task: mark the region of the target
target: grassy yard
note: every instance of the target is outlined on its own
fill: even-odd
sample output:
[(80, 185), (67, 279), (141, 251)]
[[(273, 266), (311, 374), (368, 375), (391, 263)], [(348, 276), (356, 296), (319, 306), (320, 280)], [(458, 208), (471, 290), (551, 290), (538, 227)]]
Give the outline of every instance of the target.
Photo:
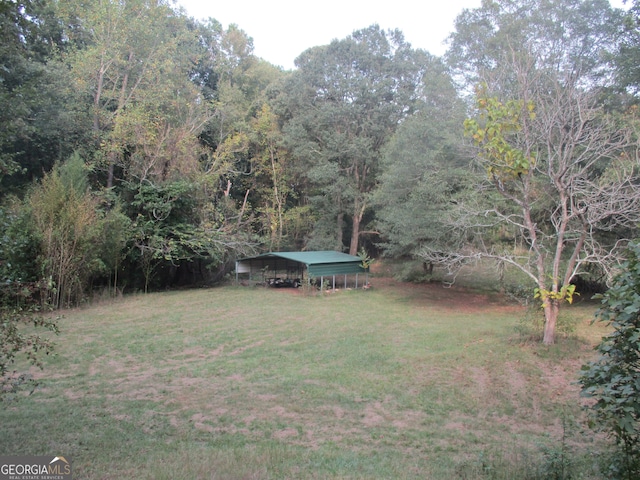
[(42, 387), (19, 401), (1, 404), (0, 454), (63, 455), (72, 459), (76, 479), (372, 479), (543, 478), (551, 472), (574, 472), (584, 478), (599, 478), (594, 464), (604, 444), (583, 427), (576, 377), (581, 364), (592, 356), (592, 346), (604, 332), (600, 326), (589, 326), (595, 306), (573, 306), (567, 314), (578, 324), (574, 335), (549, 348), (523, 341), (515, 329), (526, 312), (495, 297), (436, 286), (414, 286), (373, 278), (373, 289), (306, 296), (295, 290), (231, 287), (132, 296), (116, 302), (65, 312), (54, 358), (47, 359), (44, 371), (35, 370)]

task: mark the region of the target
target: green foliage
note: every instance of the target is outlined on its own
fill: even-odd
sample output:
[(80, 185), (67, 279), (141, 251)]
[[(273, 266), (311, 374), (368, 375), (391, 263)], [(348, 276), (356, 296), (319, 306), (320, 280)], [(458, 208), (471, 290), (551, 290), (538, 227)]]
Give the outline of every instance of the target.
[(640, 243), (630, 245), (627, 260), (622, 266), (622, 271), (611, 288), (602, 297), (602, 305), (595, 316), (599, 321), (604, 322), (612, 328), (612, 332), (601, 341), (597, 348), (600, 358), (583, 366), (580, 380), (583, 395), (595, 400), (590, 410), (597, 425), (615, 438), (622, 451), (624, 462), (618, 466), (623, 478), (636, 478), (640, 473)]
[[(445, 223), (455, 204), (462, 204), (476, 175), (467, 168), (460, 142), (463, 105), (443, 61), (407, 44), (399, 31), (384, 31), (375, 25), (299, 55), (297, 71), (287, 73), (254, 56), (251, 37), (234, 25), (225, 30), (214, 18), (203, 23), (187, 17), (167, 1), (0, 1), (0, 197), (10, 192), (28, 200), (19, 209), (2, 211), (1, 277), (19, 280), (50, 279), (52, 303), (74, 304), (96, 283), (148, 285), (156, 273), (160, 277), (155, 286), (173, 284), (175, 271), (216, 269), (239, 251), (252, 248), (258, 238), (266, 249), (343, 248), (351, 242), (350, 250), (355, 254), (361, 241), (379, 240), (389, 255), (417, 256), (425, 245), (438, 250), (464, 238)], [(591, 44), (607, 45), (603, 24), (619, 28), (599, 2), (495, 1), (463, 15), (452, 49), (487, 60), (486, 65), (505, 65), (504, 48), (524, 45), (542, 31), (532, 50), (546, 53), (546, 66), (579, 57), (578, 73), (603, 56)], [(529, 103), (495, 104), (494, 127), (479, 124), (475, 134), (503, 159), (488, 170), (507, 179), (526, 172), (531, 163), (519, 150), (506, 148), (503, 141), (523, 133), (513, 126), (518, 108), (527, 109)], [(491, 87), (506, 98), (522, 98), (508, 88)], [(46, 177), (29, 195), (24, 184)], [(540, 208), (545, 191), (533, 203)], [(95, 185), (107, 185), (107, 191), (98, 192)], [(64, 168), (53, 166), (67, 157)], [(572, 49), (566, 55), (556, 47)], [(83, 153), (68, 156), (79, 147)]]
[(89, 185), (88, 175), (90, 171), (79, 152), (75, 151), (69, 158), (58, 170), (62, 185), (66, 190), (74, 193), (80, 195), (87, 193)]
[(531, 51), (537, 54), (536, 65), (541, 70), (553, 70), (559, 72), (563, 78), (579, 75), (593, 80), (601, 78), (603, 68), (609, 68), (607, 64), (616, 48), (623, 20), (620, 10), (612, 8), (609, 2), (601, 1), (547, 0), (495, 0), (485, 2), (478, 8), (464, 10), (456, 19), (456, 31), (450, 35), (451, 44), (446, 56), (455, 73), (464, 77), (469, 87), (489, 78), (502, 78), (505, 93), (513, 87), (512, 82), (521, 81), (515, 71), (501, 71), (505, 64), (528, 61), (525, 58)]
[[(239, 222), (232, 222), (228, 217), (234, 213), (232, 209), (214, 209), (205, 203), (206, 199), (198, 185), (187, 180), (178, 180), (159, 184), (144, 182), (137, 184), (126, 182), (127, 190), (123, 193), (127, 206), (125, 213), (129, 219), (126, 255), (132, 283), (147, 290), (160, 286), (172, 285), (172, 278), (166, 272), (174, 272), (193, 263), (198, 269), (212, 270), (222, 265), (231, 257), (252, 251), (252, 238), (237, 228)], [(154, 277), (160, 272), (165, 272), (164, 277), (154, 284)], [(136, 276), (139, 271), (143, 277)]]
[(314, 234), (315, 245), (338, 243), (337, 250), (348, 244), (351, 255), (356, 255), (370, 202), (370, 196), (377, 184), (382, 150), (400, 124), (416, 107), (422, 74), (437, 62), (424, 52), (411, 49), (399, 31), (385, 31), (374, 25), (358, 31), (343, 40), (335, 40), (328, 45), (307, 50), (296, 60), (298, 68), (285, 83), (286, 90), (279, 98), (286, 113), (286, 122), (283, 128), (285, 141), (293, 156), (305, 164), (304, 176), (310, 184), (309, 192), (316, 202), (319, 222)]
[(364, 247), (361, 247), (358, 253), (358, 255), (361, 260), (361, 264), (360, 264), (364, 269), (369, 270), (370, 266), (375, 262), (375, 259), (371, 258)]
[[(466, 11), (458, 18), (449, 57), (457, 74), (466, 77), (467, 86), (481, 84), (476, 93), (477, 116), (465, 121), (465, 132), (476, 144), (479, 163), (502, 200), (478, 196), (476, 203), (467, 202), (456, 219), (471, 240), (458, 252), (468, 257), (474, 255), (495, 259), (519, 268), (537, 283), (545, 310), (546, 322), (543, 343), (552, 345), (560, 300), (572, 297), (569, 285), (574, 277), (584, 273), (590, 263), (601, 263), (606, 271), (616, 265), (623, 241), (639, 223), (637, 201), (640, 192), (634, 169), (616, 169), (608, 177), (616, 180), (601, 184), (601, 174), (613, 160), (638, 147), (633, 123), (621, 122), (603, 109), (601, 91), (608, 86), (606, 58), (611, 52), (617, 37), (613, 25), (620, 25), (620, 19), (607, 2), (597, 2), (497, 0), (483, 3), (480, 8)], [(510, 244), (495, 244), (495, 235), (500, 232), (513, 240)], [(478, 189), (487, 191), (487, 182)]]
[(43, 286), (35, 283), (24, 283), (17, 282), (0, 284), (0, 402), (28, 385), (33, 386), (37, 385), (30, 374), (14, 367), (17, 360), (23, 356), (33, 365), (43, 368), (42, 357), (53, 352), (54, 345), (46, 332), (58, 334), (58, 328), (55, 319), (45, 315), (39, 302), (38, 295)]
[(291, 159), (287, 151), (280, 145), (281, 134), (277, 118), (267, 103), (263, 104), (250, 123), (252, 132), (252, 141), (254, 177), (254, 186), (252, 190), (257, 193), (258, 211), (263, 224), (262, 231), (269, 251), (277, 251), (282, 249), (286, 233), (290, 231), (289, 224), (290, 216), (286, 215), (288, 203), (295, 199), (295, 192), (292, 186), (292, 169), (287, 167)]
[(195, 231), (194, 218), (194, 185), (186, 181), (178, 181), (160, 185), (144, 182), (137, 185), (129, 184), (133, 197), (129, 203), (128, 216), (132, 219), (129, 256), (142, 270), (144, 277), (144, 288), (147, 292), (156, 269), (163, 263), (177, 265), (180, 261), (190, 258), (193, 252)]
[(535, 119), (534, 105), (532, 101), (526, 102), (519, 100), (510, 100), (504, 103), (495, 97), (488, 97), (485, 85), (476, 90), (477, 108), (479, 112), (479, 119), (466, 119), (464, 123), (465, 135), (472, 137), (475, 144), (480, 147), (480, 156), (486, 163), (485, 167), (490, 177), (501, 182), (505, 182), (528, 174), (530, 169), (535, 165), (535, 157), (514, 146), (511, 137), (522, 131), (524, 118)]
[(37, 256), (33, 253), (38, 251), (39, 247), (28, 210), (23, 203), (15, 198), (11, 198), (0, 209), (0, 283), (27, 282), (35, 281), (40, 277), (37, 262)]
[(459, 235), (452, 234), (451, 226), (446, 224), (450, 213), (457, 203), (468, 191), (474, 176), (468, 167), (468, 160), (461, 151), (462, 137), (460, 126), (464, 118), (464, 107), (457, 95), (450, 78), (438, 68), (438, 63), (434, 62), (426, 74), (423, 96), (419, 104), (418, 112), (403, 122), (383, 150), (384, 154), (380, 167), (379, 182), (372, 199), (375, 210), (376, 228), (381, 234), (380, 245), (384, 250), (386, 256), (395, 257), (409, 256), (417, 257), (425, 246), (438, 250), (444, 249), (446, 245), (460, 241)]
[(618, 49), (614, 57), (614, 61), (617, 87), (621, 90), (627, 90), (635, 93), (635, 100), (637, 103), (637, 96), (640, 91), (640, 2), (637, 0), (629, 1), (625, 2), (630, 7), (626, 14), (624, 21), (624, 27), (618, 45)]
[(69, 102), (68, 77), (69, 69), (62, 67), (59, 56), (73, 45), (64, 36), (62, 26), (56, 17), (54, 3), (37, 0), (29, 0), (17, 2), (3, 0), (0, 5), (0, 105), (0, 188), (16, 193), (33, 179), (41, 177), (44, 171), (50, 170), (55, 161), (69, 154), (83, 136), (85, 124), (76, 103)]
[(39, 258), (40, 274), (51, 286), (48, 293), (48, 302), (55, 308), (78, 303), (82, 298), (89, 280), (93, 274), (100, 270), (101, 265), (99, 261), (101, 240), (103, 233), (102, 218), (97, 209), (98, 203), (97, 199), (87, 188), (86, 171), (82, 159), (74, 154), (68, 162), (57, 166), (53, 171), (45, 176), (40, 184), (33, 188), (27, 200), (27, 205), (32, 223), (31, 227), (39, 243)]
[(566, 300), (569, 304), (573, 304), (574, 295), (580, 295), (576, 291), (576, 286), (572, 284), (568, 284), (563, 286), (556, 292), (536, 287), (534, 290), (534, 299), (538, 299), (541, 301), (543, 309), (546, 306), (549, 300), (559, 302)]

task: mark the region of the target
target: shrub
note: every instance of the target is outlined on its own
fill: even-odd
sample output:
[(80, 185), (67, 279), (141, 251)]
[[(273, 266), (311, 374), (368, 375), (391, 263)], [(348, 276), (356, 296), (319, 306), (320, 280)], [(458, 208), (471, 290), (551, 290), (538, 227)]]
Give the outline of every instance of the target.
[(13, 367), (16, 361), (20, 356), (25, 356), (31, 364), (42, 368), (42, 355), (49, 355), (53, 350), (53, 344), (47, 335), (42, 335), (47, 331), (57, 335), (58, 329), (55, 319), (43, 315), (41, 305), (38, 299), (42, 286), (36, 283), (19, 283), (15, 282), (4, 284), (0, 287), (0, 401), (30, 384), (35, 387), (35, 383), (29, 374)]
[(590, 407), (594, 424), (615, 438), (622, 455), (622, 463), (614, 468), (623, 478), (639, 478), (640, 472), (640, 281), (640, 244), (632, 244), (629, 249), (627, 261), (622, 265), (622, 272), (616, 278), (613, 286), (602, 297), (602, 305), (596, 314), (595, 320), (606, 322), (613, 330), (596, 348), (599, 354), (599, 359), (584, 366), (579, 380), (582, 385), (582, 394), (593, 399), (594, 403)]

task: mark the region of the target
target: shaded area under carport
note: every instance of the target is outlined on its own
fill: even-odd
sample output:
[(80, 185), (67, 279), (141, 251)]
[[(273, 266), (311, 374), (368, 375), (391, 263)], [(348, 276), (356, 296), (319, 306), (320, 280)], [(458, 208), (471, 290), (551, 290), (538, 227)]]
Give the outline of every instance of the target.
[(271, 252), (252, 257), (236, 260), (236, 283), (261, 284), (277, 287), (296, 287), (308, 282), (317, 285), (321, 288), (361, 288), (367, 286), (369, 269), (364, 267), (360, 257), (334, 251), (311, 251), (307, 252)]

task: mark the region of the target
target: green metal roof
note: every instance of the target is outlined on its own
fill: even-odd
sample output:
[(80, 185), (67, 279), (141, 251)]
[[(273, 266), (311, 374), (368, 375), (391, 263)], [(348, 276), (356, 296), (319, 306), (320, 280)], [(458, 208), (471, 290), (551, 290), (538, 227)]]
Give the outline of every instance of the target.
[(302, 263), (308, 266), (311, 265), (333, 263), (351, 263), (356, 262), (361, 263), (362, 261), (360, 257), (346, 254), (341, 252), (333, 251), (309, 251), (305, 252), (273, 252), (265, 253), (249, 259), (242, 259), (246, 260), (264, 258), (280, 257)]
[(259, 263), (277, 270), (279, 264), (278, 259), (280, 259), (305, 265), (309, 274), (316, 277), (329, 275), (359, 273), (368, 271), (362, 267), (362, 258), (335, 251), (308, 251), (306, 252), (272, 252), (266, 253), (253, 257), (238, 260), (238, 264), (242, 264), (249, 265)]

